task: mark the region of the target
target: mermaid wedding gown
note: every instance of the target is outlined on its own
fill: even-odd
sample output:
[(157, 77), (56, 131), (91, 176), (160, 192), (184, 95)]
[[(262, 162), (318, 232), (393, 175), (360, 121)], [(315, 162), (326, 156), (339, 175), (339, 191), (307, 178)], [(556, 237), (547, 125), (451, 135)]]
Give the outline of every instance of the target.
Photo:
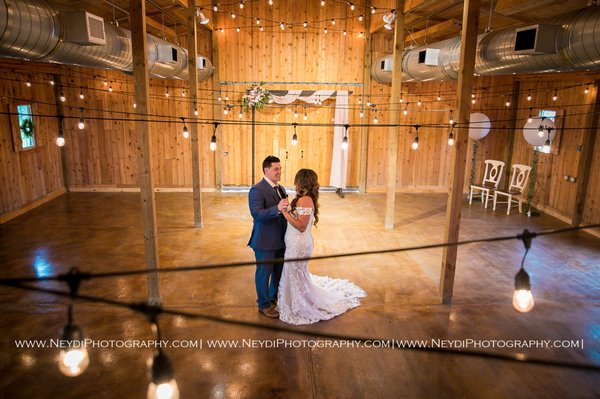
[[(328, 320), (360, 305), (359, 298), (367, 296), (364, 290), (345, 279), (334, 279), (324, 276), (311, 275), (308, 270), (308, 261), (285, 261), (278, 291), (278, 303), (277, 307), (282, 321), (294, 325), (311, 324), (323, 320)], [(312, 256), (313, 246), (313, 240), (311, 232), (314, 217), (312, 208), (296, 207), (298, 215), (311, 215), (306, 229), (303, 233), (288, 224), (285, 236), (285, 259), (305, 258)]]

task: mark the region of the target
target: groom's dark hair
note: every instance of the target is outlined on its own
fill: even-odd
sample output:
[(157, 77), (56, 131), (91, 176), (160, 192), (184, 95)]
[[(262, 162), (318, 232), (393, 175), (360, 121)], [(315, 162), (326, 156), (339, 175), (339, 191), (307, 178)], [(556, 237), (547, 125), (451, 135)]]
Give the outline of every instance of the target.
[(280, 159), (274, 156), (270, 155), (265, 158), (262, 164), (263, 173), (265, 168), (270, 168), (273, 162), (274, 163), (280, 163)]

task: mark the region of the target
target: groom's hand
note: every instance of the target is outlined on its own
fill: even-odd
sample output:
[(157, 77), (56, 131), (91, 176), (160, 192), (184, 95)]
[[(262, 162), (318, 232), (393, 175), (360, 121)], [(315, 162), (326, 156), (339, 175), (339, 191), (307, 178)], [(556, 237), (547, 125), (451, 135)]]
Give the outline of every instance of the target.
[(283, 212), (288, 207), (289, 203), (287, 198), (284, 198), (279, 202), (278, 207), (279, 212)]

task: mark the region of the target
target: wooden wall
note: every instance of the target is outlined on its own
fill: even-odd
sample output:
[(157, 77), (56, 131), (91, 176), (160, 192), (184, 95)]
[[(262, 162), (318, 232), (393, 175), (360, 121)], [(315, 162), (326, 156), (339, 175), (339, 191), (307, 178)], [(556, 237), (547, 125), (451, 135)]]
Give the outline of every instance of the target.
[[(335, 2), (322, 9), (317, 1), (310, 0), (298, 7), (299, 2), (277, 2), (268, 9), (253, 3), (244, 8), (249, 20), (232, 19), (225, 11), (212, 18), (214, 26), (224, 30), (212, 32), (201, 29), (198, 52), (211, 58), (211, 35), (215, 35), (218, 48), (219, 83), (213, 88), (211, 80), (201, 82), (199, 102), (201, 181), (204, 188), (216, 187), (215, 163), (221, 164), (221, 183), (234, 186), (251, 184), (251, 138), (250, 112), (239, 118), (239, 101), (252, 81), (280, 82), (266, 85), (271, 90), (316, 89), (351, 90), (348, 175), (348, 187), (359, 186), (359, 109), (365, 108), (364, 124), (370, 124), (368, 135), (366, 187), (368, 192), (384, 192), (386, 184), (386, 132), (391, 106), (389, 100), (390, 86), (374, 82), (362, 87), (365, 38), (357, 34), (368, 29), (355, 17), (364, 11), (359, 8), (352, 14), (346, 4)], [(39, 113), (56, 116), (54, 89), (46, 83), (51, 75), (59, 76), (68, 100), (64, 105), (64, 129), (67, 145), (63, 148), (66, 164), (65, 184), (61, 175), (60, 152), (54, 144), (57, 127), (56, 117), (44, 118), (40, 124), (42, 146), (32, 152), (14, 153), (5, 115), (1, 126), (2, 182), (2, 213), (18, 209), (66, 185), (72, 189), (125, 189), (138, 187), (138, 150), (134, 124), (129, 121), (133, 112), (132, 78), (119, 72), (5, 60), (0, 71), (3, 82), (1, 93), (7, 99), (30, 99), (40, 102)], [(583, 94), (584, 84), (594, 81), (595, 74), (475, 77), (476, 102), (472, 112), (484, 112), (492, 122), (492, 131), (480, 141), (474, 178), (481, 179), (484, 159), (507, 159), (509, 145), (514, 145), (512, 162), (530, 164), (534, 151), (522, 138), (521, 129), (531, 108), (556, 109), (562, 113), (562, 128), (559, 147), (555, 154), (540, 154), (534, 202), (541, 208), (566, 220), (572, 216), (575, 203), (576, 184), (563, 180), (565, 175), (576, 176), (580, 153), (577, 147), (584, 142), (588, 120), (596, 93)], [(447, 191), (452, 148), (447, 145), (449, 110), (456, 109), (456, 82), (403, 83), (401, 109), (408, 103), (409, 114), (401, 117), (396, 185), (399, 191)], [(260, 163), (266, 155), (273, 154), (281, 157), (284, 169), (284, 184), (291, 185), (296, 171), (303, 167), (315, 168), (323, 186), (328, 186), (333, 143), (334, 100), (328, 100), (320, 107), (307, 105), (308, 125), (304, 125), (302, 101), (298, 103), (298, 146), (291, 145), (294, 106), (268, 106), (257, 112), (255, 180), (261, 177)], [(182, 137), (182, 117), (191, 125), (188, 115), (191, 105), (187, 83), (179, 81), (152, 79), (150, 108), (154, 149), (152, 159), (156, 186), (160, 188), (191, 188), (191, 143)], [(600, 158), (597, 150), (593, 159), (583, 218), (586, 223), (600, 221)], [(393, 50), (392, 32), (381, 31), (372, 35), (372, 61)], [(212, 134), (213, 107), (216, 103), (219, 111), (215, 118), (222, 122), (217, 133), (222, 152), (213, 153), (207, 148)], [(304, 30), (301, 25), (282, 30), (270, 20), (322, 20), (321, 25)], [(419, 151), (411, 150), (416, 124), (421, 125)], [(511, 93), (517, 80), (520, 86), (518, 111), (514, 111), (515, 101)], [(379, 125), (373, 125), (374, 112), (366, 109), (367, 100), (376, 104)], [(222, 113), (226, 94), (235, 108), (226, 116)], [(82, 106), (87, 128), (81, 131), (76, 128)], [(472, 141), (469, 150), (465, 192), (468, 188)], [(525, 98), (529, 89), (535, 94), (531, 104)], [(262, 32), (254, 21), (258, 17), (266, 27)], [(551, 101), (554, 88), (559, 89), (559, 100)], [(111, 94), (103, 84), (105, 78), (113, 85)], [(29, 77), (35, 85), (26, 89), (24, 83)], [(338, 21), (335, 28), (329, 24), (333, 14)], [(86, 93), (84, 101), (77, 98), (81, 89)], [(507, 108), (504, 104), (510, 95), (513, 106)], [(326, 35), (322, 30), (326, 20), (330, 29)], [(511, 130), (514, 114), (517, 118), (515, 131)], [(218, 93), (221, 89), (222, 102), (217, 102)], [(423, 105), (416, 106), (420, 96)]]

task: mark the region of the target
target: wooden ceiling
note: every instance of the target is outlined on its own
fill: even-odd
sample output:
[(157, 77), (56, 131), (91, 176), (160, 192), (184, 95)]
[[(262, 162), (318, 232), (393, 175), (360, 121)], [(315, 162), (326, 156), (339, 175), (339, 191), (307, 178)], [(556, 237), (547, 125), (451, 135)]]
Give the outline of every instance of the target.
[[(437, 41), (459, 35), (462, 20), (463, 0), (405, 0), (405, 23), (407, 28), (406, 45), (420, 45)], [(533, 23), (551, 17), (582, 9), (587, 6), (591, 0), (481, 0), (480, 31), (485, 31), (489, 23), (492, 30)], [(188, 0), (147, 0), (146, 7), (148, 32), (162, 38), (173, 41), (176, 35), (184, 34), (186, 30), (186, 22), (185, 11), (188, 6)], [(125, 28), (129, 28), (129, 0), (51, 0), (56, 4), (73, 9), (85, 10)], [(211, 9), (214, 2), (219, 4), (219, 18), (229, 18), (226, 14), (231, 10), (243, 15), (245, 11), (239, 9), (239, 0), (231, 0), (219, 1), (203, 0), (197, 2), (211, 20), (211, 24), (202, 26), (212, 29), (214, 15)], [(383, 31), (383, 15), (395, 7), (396, 2), (392, 0), (371, 0), (371, 5), (379, 10), (372, 17), (371, 32)], [(357, 7), (369, 0), (328, 0), (326, 7), (333, 7), (337, 10), (349, 6), (354, 1)], [(301, 3), (309, 6), (320, 7), (320, 0), (274, 0), (275, 3), (288, 2)], [(267, 0), (244, 0), (247, 6), (251, 3), (256, 7), (269, 7)], [(302, 20), (292, 21), (301, 27)], [(490, 6), (492, 9), (490, 18)]]

